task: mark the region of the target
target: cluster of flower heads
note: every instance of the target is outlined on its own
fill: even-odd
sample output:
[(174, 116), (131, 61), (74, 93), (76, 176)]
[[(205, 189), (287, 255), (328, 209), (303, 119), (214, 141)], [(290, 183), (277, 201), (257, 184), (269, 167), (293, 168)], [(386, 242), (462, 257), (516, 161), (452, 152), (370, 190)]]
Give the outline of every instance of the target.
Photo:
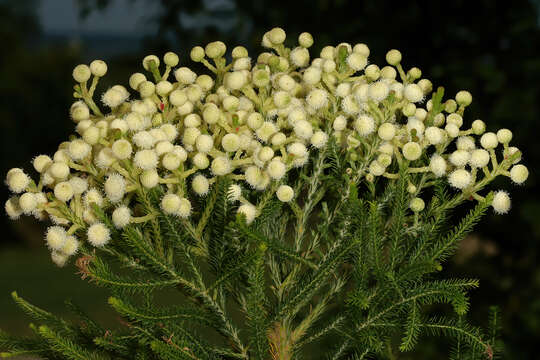
[[(481, 199), (478, 192), (497, 175), (506, 175), (519, 185), (527, 179), (528, 171), (520, 162), (520, 152), (509, 144), (513, 134), (507, 129), (487, 133), (484, 122), (475, 119), (470, 129), (464, 128), (463, 113), (472, 100), (470, 93), (462, 91), (442, 104), (426, 98), (433, 86), (416, 67), (405, 72), (401, 65), (401, 52), (390, 50), (385, 57), (389, 65), (380, 68), (368, 61), (370, 51), (366, 44), (325, 46), (317, 58), (311, 59), (308, 49), (313, 43), (312, 35), (303, 32), (292, 50), (284, 46), (286, 35), (282, 29), (274, 28), (263, 36), (262, 45), (270, 50), (252, 60), (244, 46), (232, 49), (232, 63), (226, 64), (226, 45), (219, 41), (191, 49), (190, 58), (205, 65), (216, 76), (198, 75), (186, 66), (179, 66), (179, 57), (170, 51), (161, 59), (153, 54), (144, 58), (143, 65), (148, 74), (136, 73), (129, 78), (129, 87), (140, 96), (135, 98), (123, 85), (115, 85), (102, 94), (101, 101), (108, 111), (103, 113), (93, 100), (98, 80), (107, 73), (107, 65), (98, 59), (89, 65), (78, 65), (73, 72), (76, 102), (69, 109), (78, 134), (61, 144), (53, 157), (39, 154), (32, 163), (40, 176), (37, 184), (20, 168), (8, 171), (6, 182), (15, 195), (6, 202), (6, 212), (14, 219), (23, 214), (51, 220), (55, 224), (47, 229), (46, 238), (54, 262), (62, 266), (68, 257), (76, 253), (80, 244), (74, 234), (83, 232), (91, 246), (102, 247), (110, 241), (110, 229), (96, 218), (95, 206), (110, 212), (115, 227), (151, 220), (155, 214), (134, 214), (132, 199), (138, 192), (161, 186), (166, 190), (161, 202), (162, 212), (184, 218), (191, 216), (193, 196), (205, 196), (218, 177), (227, 177), (235, 182), (229, 189), (228, 200), (241, 203), (238, 209), (250, 224), (258, 214), (258, 208), (243, 196), (243, 192), (275, 189), (278, 200), (289, 203), (295, 196), (294, 191), (284, 180), (288, 170), (306, 165), (311, 151), (324, 148), (330, 137), (347, 150), (351, 171), (371, 182), (378, 176), (393, 179), (399, 175), (389, 172), (393, 163), (411, 162), (408, 171), (427, 174), (429, 178), (447, 177), (449, 184), (471, 198)], [(507, 192), (498, 191), (491, 204), (497, 213), (509, 211), (510, 201)], [(410, 183), (411, 211), (423, 211), (424, 204), (415, 185)]]

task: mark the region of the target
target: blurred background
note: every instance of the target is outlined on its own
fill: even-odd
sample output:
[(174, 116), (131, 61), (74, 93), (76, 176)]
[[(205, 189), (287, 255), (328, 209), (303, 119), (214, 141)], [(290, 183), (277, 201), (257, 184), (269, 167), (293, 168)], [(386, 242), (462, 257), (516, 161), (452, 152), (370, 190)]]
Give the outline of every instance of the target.
[[(74, 131), (67, 112), (72, 100), (72, 70), (75, 65), (98, 58), (108, 61), (109, 71), (100, 90), (117, 83), (126, 83), (130, 73), (140, 70), (142, 56), (151, 53), (161, 55), (170, 50), (179, 53), (185, 64), (192, 46), (222, 39), (230, 48), (241, 44), (258, 53), (262, 34), (274, 26), (284, 27), (292, 44), (302, 30), (311, 32), (316, 40), (312, 52), (345, 41), (352, 43), (365, 42), (371, 49), (371, 62), (383, 64), (386, 51), (395, 47), (403, 51), (405, 67), (419, 66), (435, 86), (444, 85), (448, 97), (463, 89), (470, 90), (474, 98), (467, 120), (484, 119), (491, 131), (506, 126), (514, 131), (514, 143), (523, 151), (525, 163), (532, 172), (525, 186), (516, 187), (503, 180), (499, 184), (510, 191), (514, 206), (507, 216), (488, 215), (474, 233), (465, 240), (455, 258), (445, 266), (449, 274), (480, 278), (481, 287), (472, 294), (471, 318), (476, 325), (485, 325), (490, 304), (500, 306), (503, 314), (503, 339), (505, 343), (504, 359), (538, 359), (537, 341), (540, 337), (540, 204), (537, 183), (540, 158), (540, 0), (534, 0), (455, 0), (451, 1), (313, 0), (308, 1), (258, 0), (40, 0), (0, 0), (0, 40), (3, 47), (0, 57), (0, 173), (3, 179), (8, 169), (23, 166), (31, 172), (30, 160), (39, 153), (52, 154), (60, 142)], [(64, 313), (63, 299), (69, 297), (108, 325), (115, 320), (104, 306), (106, 294), (78, 278), (75, 268), (59, 269), (52, 264), (43, 243), (43, 228), (29, 217), (12, 222), (5, 215), (0, 217), (2, 232), (0, 243), (0, 328), (19, 334), (28, 333), (27, 321), (11, 302), (10, 292), (14, 290), (36, 304), (58, 313)], [(414, 358), (419, 359), (447, 358), (445, 349), (426, 339), (424, 347)], [(0, 189), (2, 202), (10, 195), (3, 185)]]

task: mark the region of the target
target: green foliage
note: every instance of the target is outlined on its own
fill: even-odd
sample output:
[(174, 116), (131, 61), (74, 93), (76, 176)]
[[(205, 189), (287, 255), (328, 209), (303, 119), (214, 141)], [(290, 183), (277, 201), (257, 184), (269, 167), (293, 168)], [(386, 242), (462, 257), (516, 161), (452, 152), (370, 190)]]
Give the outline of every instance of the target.
[[(15, 302), (40, 325), (34, 326), (36, 338), (17, 339), (0, 332), (0, 346), (7, 351), (1, 355), (35, 354), (42, 357), (72, 359), (301, 359), (310, 346), (329, 344), (315, 359), (383, 359), (399, 352), (413, 351), (424, 336), (446, 336), (455, 340), (449, 355), (456, 359), (483, 359), (501, 349), (497, 339), (497, 314), (492, 314), (491, 329), (486, 333), (464, 321), (469, 307), (468, 291), (479, 286), (476, 279), (443, 279), (439, 273), (441, 266), (455, 251), (459, 243), (486, 212), (491, 196), (480, 202), (449, 231), (445, 226), (451, 218), (450, 211), (464, 202), (435, 183), (429, 208), (417, 214), (410, 212), (408, 184), (424, 181), (423, 175), (399, 171), (399, 177), (384, 184), (368, 183), (346, 171), (347, 156), (330, 142), (297, 177), (294, 200), (287, 205), (274, 200), (275, 187), (261, 194), (257, 206), (260, 215), (251, 225), (235, 213), (235, 206), (227, 200), (228, 179), (218, 180), (205, 200), (198, 202), (190, 221), (159, 212), (160, 189), (137, 195), (144, 208), (157, 215), (151, 222), (130, 225), (121, 230), (114, 229), (104, 213), (96, 213), (111, 229), (114, 239), (111, 246), (97, 253), (85, 251), (77, 262), (82, 277), (111, 291), (109, 303), (122, 320), (119, 330), (105, 330), (71, 302), (67, 304), (80, 320), (68, 322), (32, 305), (14, 293)], [(179, 293), (164, 305), (156, 302), (164, 291)]]

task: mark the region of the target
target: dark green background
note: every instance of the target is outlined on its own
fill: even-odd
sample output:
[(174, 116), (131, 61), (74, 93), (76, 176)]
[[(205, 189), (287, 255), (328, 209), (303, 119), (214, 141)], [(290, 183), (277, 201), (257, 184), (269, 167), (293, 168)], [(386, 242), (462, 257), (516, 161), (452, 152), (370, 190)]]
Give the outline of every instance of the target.
[[(37, 11), (40, 2), (32, 0), (1, 0), (0, 5), (0, 141), (1, 151), (0, 172), (3, 178), (9, 168), (21, 165), (30, 170), (30, 159), (40, 153), (50, 153), (74, 130), (68, 114), (72, 91), (71, 69), (78, 63), (91, 61), (95, 55), (108, 61), (110, 72), (101, 88), (116, 83), (126, 83), (130, 73), (140, 70), (140, 58), (148, 53), (162, 54), (170, 49), (179, 53), (185, 63), (191, 47), (220, 39), (231, 47), (238, 44), (247, 45), (251, 51), (258, 51), (261, 35), (273, 26), (282, 26), (292, 42), (301, 31), (310, 31), (315, 37), (315, 51), (328, 44), (365, 42), (371, 49), (371, 62), (383, 65), (385, 52), (393, 47), (402, 50), (405, 67), (419, 66), (435, 86), (443, 85), (450, 96), (462, 89), (471, 90), (474, 100), (467, 115), (468, 122), (481, 117), (491, 131), (506, 126), (514, 131), (513, 143), (524, 152), (523, 160), (532, 173), (525, 186), (516, 187), (504, 178), (495, 185), (510, 190), (514, 206), (509, 214), (504, 216), (489, 215), (471, 236), (466, 239), (458, 254), (444, 269), (449, 273), (479, 278), (482, 286), (472, 294), (471, 318), (477, 325), (485, 324), (488, 305), (499, 305), (503, 312), (503, 339), (506, 345), (504, 359), (538, 359), (537, 341), (540, 337), (540, 267), (537, 263), (540, 237), (540, 204), (538, 200), (537, 174), (540, 159), (540, 3), (523, 0), (503, 1), (376, 1), (314, 0), (310, 1), (218, 0), (201, 2), (193, 0), (160, 0), (160, 12), (148, 20), (151, 33), (113, 34), (84, 34), (74, 41), (69, 31), (52, 34), (43, 31)], [(107, 324), (115, 322), (105, 305), (106, 294), (77, 279), (73, 265), (61, 270), (53, 266), (43, 245), (41, 225), (28, 217), (12, 223), (3, 215), (0, 245), (0, 327), (18, 333), (26, 333), (26, 320), (11, 303), (9, 293), (14, 290), (37, 304), (58, 312), (63, 312), (62, 300), (70, 296)], [(81, 25), (103, 12), (114, 0), (81, 0), (77, 2)], [(414, 358), (445, 358), (445, 351), (440, 345), (425, 342), (424, 351)], [(48, 21), (61, 21), (63, 15), (60, 11)], [(9, 196), (6, 187), (1, 187), (2, 202)], [(122, 1), (122, 6), (131, 7), (131, 2)], [(194, 24), (188, 19), (205, 19)]]

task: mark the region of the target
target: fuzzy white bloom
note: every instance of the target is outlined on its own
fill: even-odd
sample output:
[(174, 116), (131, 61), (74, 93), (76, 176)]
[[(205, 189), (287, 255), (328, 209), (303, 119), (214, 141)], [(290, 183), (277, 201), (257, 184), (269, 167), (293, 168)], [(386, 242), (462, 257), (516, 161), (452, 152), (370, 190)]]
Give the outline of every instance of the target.
[(513, 136), (512, 132), (510, 130), (506, 129), (500, 129), (497, 133), (497, 138), (500, 143), (504, 144), (508, 144), (511, 140)]
[(392, 124), (387, 122), (380, 125), (377, 132), (379, 137), (383, 140), (388, 141), (392, 140), (396, 134), (396, 130), (395, 125)]
[(436, 177), (440, 177), (445, 175), (446, 174), (447, 164), (445, 159), (439, 155), (435, 154), (431, 157), (429, 166), (430, 170)]
[(161, 209), (167, 214), (176, 214), (180, 207), (180, 201), (181, 199), (178, 195), (169, 193), (171, 194), (168, 194), (164, 195), (161, 201)]
[(495, 193), (491, 204), (496, 214), (507, 214), (511, 207), (511, 201), (509, 196), (507, 192), (505, 191), (500, 190)]
[(192, 183), (192, 187), (193, 191), (199, 195), (205, 195), (208, 193), (209, 189), (209, 185), (210, 185), (208, 180), (205, 176), (198, 174), (193, 178)]
[(304, 144), (297, 142), (291, 144), (287, 147), (287, 151), (291, 154), (295, 156), (300, 158), (304, 157), (308, 154), (307, 149)]
[(134, 157), (134, 161), (135, 165), (141, 169), (146, 170), (155, 169), (158, 163), (158, 158), (156, 153), (154, 150), (150, 150), (146, 149), (147, 150), (141, 150), (136, 153)]
[[(10, 190), (15, 193), (20, 193), (26, 190), (31, 180), (29, 176), (19, 169), (13, 169), (8, 172), (6, 182)], [(67, 170), (66, 178), (69, 173), (69, 167)], [(68, 165), (62, 164), (66, 167)], [(63, 179), (64, 177), (60, 178)]]
[(290, 54), (290, 58), (293, 64), (298, 67), (304, 67), (308, 65), (310, 56), (309, 57), (309, 52), (306, 48), (300, 47), (296, 47), (298, 48), (293, 49)]
[(347, 65), (352, 69), (356, 71), (362, 70), (367, 64), (367, 57), (357, 52), (352, 52), (346, 59)]
[(456, 145), (457, 149), (462, 150), (471, 151), (475, 149), (475, 144), (474, 139), (470, 136), (461, 136), (456, 140)]
[(432, 145), (437, 145), (441, 143), (444, 139), (444, 135), (441, 129), (437, 128), (438, 127), (431, 126), (426, 129), (424, 133), (426, 140)]
[(45, 237), (48, 247), (52, 250), (60, 250), (65, 244), (67, 236), (66, 232), (64, 228), (60, 226), (50, 226), (47, 230)]
[(524, 165), (520, 164), (516, 164), (518, 165), (514, 165), (510, 171), (510, 177), (513, 182), (517, 184), (521, 184), (525, 182), (528, 178), (529, 174), (528, 168)]
[(486, 167), (490, 160), (490, 156), (489, 154), (486, 150), (482, 149), (476, 149), (471, 152), (469, 163), (470, 163), (471, 167), (476, 168), (481, 168)]
[(115, 108), (122, 104), (129, 96), (129, 93), (124, 88), (125, 92), (121, 90), (123, 89), (114, 87), (109, 89), (103, 94), (102, 98), (102, 102), (107, 106), (111, 108)]
[(113, 211), (112, 216), (112, 221), (116, 228), (122, 228), (128, 225), (131, 221), (131, 209), (126, 206), (120, 206)]
[(45, 155), (39, 155), (33, 159), (33, 166), (35, 170), (39, 173), (41, 173), (47, 169), (52, 163), (52, 159), (49, 156)]
[(228, 174), (232, 171), (232, 167), (231, 162), (229, 158), (221, 156), (214, 159), (211, 164), (211, 169), (214, 175), (221, 176)]
[(468, 151), (464, 150), (455, 150), (449, 157), (450, 162), (454, 165), (458, 167), (462, 167), (466, 165), (469, 161), (471, 157), (471, 155)]
[(371, 116), (367, 115), (361, 115), (355, 120), (354, 125), (354, 127), (360, 136), (365, 136), (369, 135), (375, 131), (375, 122), (373, 118)]
[(452, 113), (447, 116), (446, 120), (448, 124), (453, 124), (457, 126), (459, 129), (463, 124), (463, 120), (462, 116), (456, 113)]
[(18, 204), (23, 213), (28, 214), (35, 210), (38, 204), (36, 197), (34, 193), (27, 192), (27, 193), (22, 194), (19, 198)]
[(97, 189), (93, 188), (91, 188), (84, 194), (83, 199), (84, 204), (88, 207), (89, 207), (93, 204), (94, 204), (100, 207), (103, 205), (103, 197), (101, 193)]
[(147, 131), (143, 130), (138, 132), (133, 135), (132, 139), (136, 146), (140, 148), (141, 149), (149, 149), (153, 147), (155, 143), (155, 140), (153, 136)]
[(238, 150), (240, 146), (240, 138), (239, 136), (235, 134), (230, 133), (225, 135), (222, 139), (222, 140), (221, 144), (224, 150), (228, 152), (234, 152)]
[(313, 135), (313, 128), (311, 124), (308, 121), (304, 120), (299, 120), (294, 124), (294, 128), (293, 128), (295, 133), (298, 137), (306, 140), (311, 138)]
[(319, 149), (323, 148), (326, 144), (328, 140), (328, 135), (324, 132), (320, 130), (317, 130), (313, 135), (310, 140), (310, 142), (314, 147)]
[(112, 202), (115, 203), (123, 199), (126, 189), (126, 182), (123, 176), (117, 173), (113, 173), (108, 176), (104, 184), (104, 190), (108, 199)]
[(176, 80), (182, 84), (187, 85), (194, 83), (196, 79), (197, 75), (190, 69), (186, 67), (179, 67), (174, 73)]
[(188, 199), (185, 198), (181, 198), (180, 200), (178, 209), (176, 214), (180, 217), (182, 218), (186, 218), (190, 216), (192, 208), (191, 203)]
[(72, 198), (74, 194), (72, 186), (69, 181), (62, 181), (64, 182), (59, 182), (54, 188), (54, 194), (57, 199), (64, 202), (67, 202)]
[(196, 147), (199, 152), (204, 153), (208, 153), (213, 147), (213, 139), (210, 135), (204, 134), (198, 136), (195, 142)]
[(267, 142), (271, 136), (275, 134), (278, 130), (277, 126), (272, 122), (266, 121), (256, 130), (256, 134), (262, 141)]
[(320, 82), (322, 73), (320, 69), (316, 67), (309, 67), (304, 71), (303, 78), (304, 82), (311, 85), (314, 85)]
[(424, 95), (422, 89), (416, 84), (410, 84), (404, 87), (404, 95), (406, 99), (412, 103), (417, 103), (422, 101), (424, 97)]
[(206, 169), (210, 164), (210, 162), (206, 154), (202, 153), (196, 153), (194, 157), (193, 156), (192, 161), (195, 167), (196, 167), (199, 169)]
[(130, 158), (132, 153), (132, 146), (131, 144), (128, 140), (124, 139), (120, 139), (116, 141), (115, 141), (112, 146), (112, 151), (115, 157), (121, 160), (124, 160)]
[(77, 161), (82, 159), (86, 157), (91, 153), (92, 147), (84, 141), (80, 139), (72, 140), (69, 144), (68, 150), (69, 154), (73, 160)]
[(279, 180), (280, 179), (285, 175), (286, 171), (286, 167), (284, 163), (280, 160), (279, 159), (275, 159), (271, 161), (270, 161), (267, 166), (267, 172), (270, 177), (275, 180)]
[(279, 200), (283, 202), (288, 202), (292, 200), (294, 196), (294, 191), (291, 186), (285, 185), (280, 185), (276, 192), (276, 195)]
[(472, 96), (470, 93), (470, 92), (462, 90), (457, 93), (455, 98), (458, 105), (467, 106), (471, 104), (472, 100)]
[(77, 195), (83, 194), (88, 188), (88, 181), (87, 179), (76, 176), (69, 178), (69, 183), (71, 184), (72, 188), (74, 194)]
[(102, 223), (95, 223), (88, 228), (87, 232), (87, 236), (89, 243), (95, 247), (102, 247), (106, 245), (110, 241), (111, 237), (110, 230)]
[(140, 176), (139, 179), (142, 185), (146, 188), (152, 188), (158, 185), (159, 183), (159, 176), (156, 170), (155, 169), (151, 169), (149, 170), (143, 171)]
[(23, 212), (19, 205), (19, 198), (17, 197), (10, 197), (5, 203), (5, 208), (4, 206), (5, 211), (10, 218), (10, 219), (14, 220), (18, 219)]
[(486, 125), (485, 124), (482, 120), (478, 119), (474, 121), (473, 122), (471, 128), (472, 129), (474, 134), (479, 135), (483, 134), (484, 133), (486, 129)]
[(315, 109), (320, 109), (326, 106), (328, 102), (328, 95), (326, 91), (321, 89), (315, 89), (311, 91), (310, 91), (306, 98), (307, 103), (312, 107)]
[(448, 177), (448, 181), (452, 187), (458, 188), (459, 189), (463, 189), (467, 187), (471, 184), (472, 180), (472, 178), (471, 173), (464, 169), (458, 169), (450, 173)]
[(369, 173), (374, 176), (379, 176), (383, 175), (386, 169), (385, 167), (376, 160), (370, 163), (369, 169)]
[(419, 159), (422, 154), (422, 149), (420, 145), (418, 143), (414, 142), (408, 142), (403, 146), (402, 151), (404, 157), (408, 160), (413, 161)]
[(453, 138), (457, 137), (459, 134), (459, 128), (454, 124), (448, 124), (445, 126), (445, 130), (450, 137)]
[(237, 211), (239, 214), (243, 214), (245, 216), (246, 222), (247, 224), (251, 224), (255, 218), (257, 213), (257, 209), (254, 205), (247, 203), (249, 204), (244, 204), (239, 207)]
[(345, 129), (347, 125), (347, 120), (343, 115), (339, 115), (334, 119), (333, 124), (333, 129), (337, 131), (341, 131)]
[(384, 100), (388, 95), (390, 90), (388, 86), (385, 82), (381, 81), (377, 81), (371, 84), (370, 85), (368, 91), (368, 96), (373, 100), (377, 102), (380, 102)]
[(60, 253), (66, 256), (71, 256), (75, 254), (78, 251), (79, 247), (79, 242), (74, 236), (70, 235), (66, 237), (66, 240), (59, 252)]
[(498, 139), (496, 134), (492, 132), (488, 132), (488, 133), (483, 134), (481, 138), (480, 139), (480, 143), (483, 148), (488, 150), (496, 148), (498, 144)]
[(227, 193), (227, 199), (231, 202), (235, 202), (239, 200), (242, 194), (242, 191), (241, 187), (237, 184), (233, 184), (229, 186)]

